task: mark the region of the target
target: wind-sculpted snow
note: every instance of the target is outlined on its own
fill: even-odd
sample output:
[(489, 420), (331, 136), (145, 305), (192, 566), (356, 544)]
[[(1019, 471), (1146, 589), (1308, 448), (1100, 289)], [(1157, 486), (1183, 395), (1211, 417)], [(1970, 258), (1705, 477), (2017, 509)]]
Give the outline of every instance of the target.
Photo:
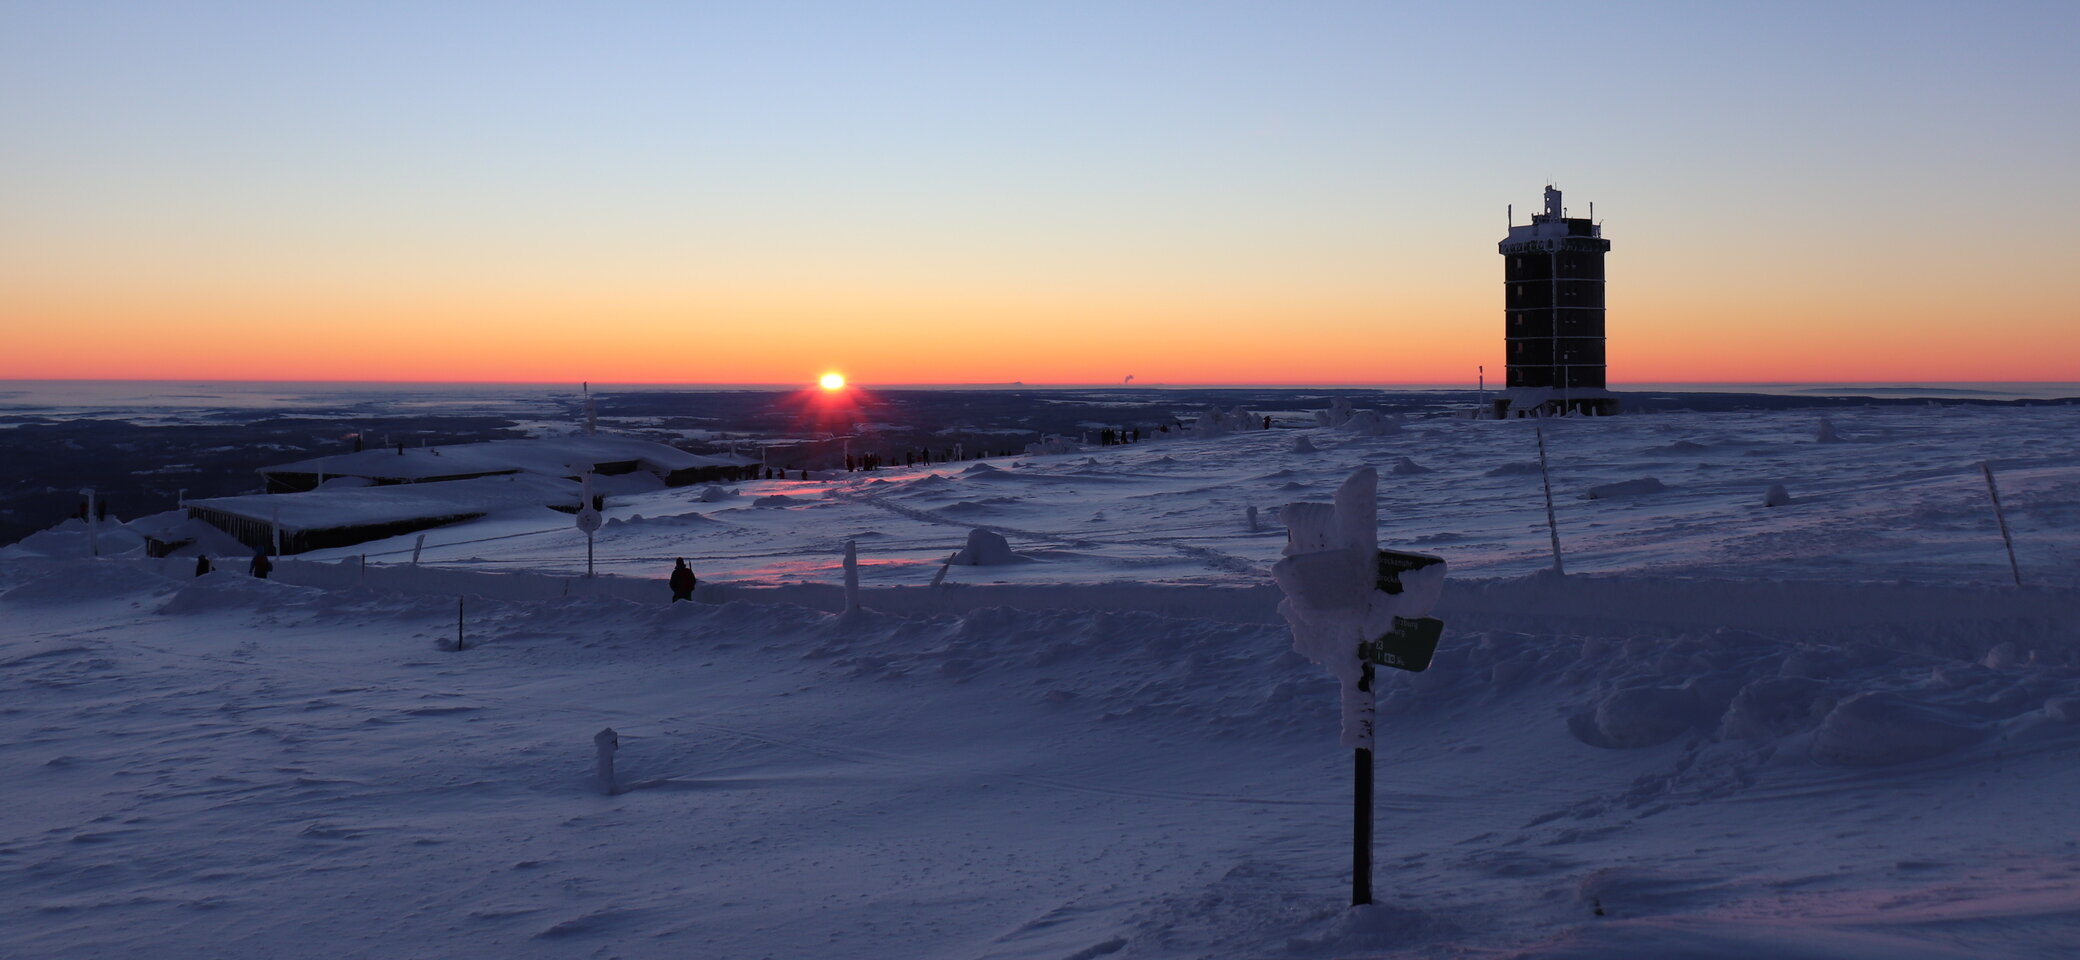
[[(439, 956), (1179, 958), (1194, 957), (2041, 957), (2080, 941), (2070, 799), (2080, 793), (2080, 459), (2071, 412), (1835, 408), (1840, 443), (1817, 443), (1811, 414), (1656, 415), (1545, 423), (1568, 577), (1553, 577), (1538, 475), (1493, 469), (1535, 460), (1528, 424), (1417, 419), (1388, 434), (1282, 429), (819, 479), (751, 482), (716, 500), (687, 487), (611, 498), (594, 578), (568, 517), (491, 519), (432, 531), (415, 567), (412, 537), (284, 559), (268, 582), (244, 577), (242, 556), (197, 579), (191, 557), (85, 559), (79, 533), (7, 549), (0, 585), (0, 953), (28, 958)], [(1358, 466), (1378, 467), (1380, 541), (1447, 556), (1443, 643), (1427, 672), (1379, 671), (1376, 906), (1348, 910), (1350, 754), (1339, 747), (1336, 685), (1293, 651), (1267, 571), (1285, 539), (1274, 508), (1329, 493)], [(1993, 460), (2027, 586), (2013, 587), (1977, 463)], [(945, 567), (978, 527), (1033, 563)], [(609, 726), (621, 736), (612, 796), (595, 779), (593, 736)], [(681, 555), (702, 575), (696, 603), (672, 603), (662, 578)], [(864, 610), (847, 610), (838, 567), (845, 539), (857, 543)], [(1648, 496), (1582, 500), (1587, 489), (1653, 475), (1667, 488)], [(1760, 495), (1777, 483), (1797, 496), (1773, 508)]]
[[(1008, 604), (889, 612), (823, 613), (787, 602), (673, 604), (594, 597), (468, 601), (469, 650), (452, 650), (453, 596), (354, 588), (350, 566), (285, 563), (287, 577), (331, 571), (341, 585), (324, 588), (226, 575), (165, 578), (129, 564), (3, 563), (7, 722), (19, 726), (9, 759), (35, 772), (0, 795), (17, 813), (0, 842), (1, 915), (25, 956), (71, 955), (81, 942), (145, 943), (161, 956), (337, 956), (341, 943), (309, 939), (282, 903), (322, 900), (362, 953), (550, 956), (576, 945), (634, 956), (812, 954), (834, 942), (859, 955), (1388, 956), (1590, 943), (1612, 956), (1650, 956), (1674, 943), (1655, 917), (1695, 923), (1692, 943), (1748, 945), (1771, 929), (1803, 930), (1824, 943), (1858, 928), (1888, 944), (1935, 908), (1859, 908), (1851, 891), (1955, 889), (1943, 911), (1992, 917), (2072, 879), (1964, 836), (1955, 816), (1920, 828), (1910, 811), (1975, 802), (1987, 828), (2062, 811), (2080, 738), (2080, 668), (2069, 594), (2037, 592), (2010, 617), (1989, 617), (2003, 591), (1955, 589), (1905, 604), (1913, 588), (1582, 580), (1590, 604), (1628, 595), (1627, 617), (1582, 618), (1552, 579), (1471, 584), (1441, 610), (1453, 627), (1429, 672), (1382, 674), (1381, 907), (1350, 913), (1339, 905), (1346, 796), (1331, 682), (1294, 654), (1262, 591), (1180, 604), (1224, 620), (1107, 607), (1136, 599), (1130, 587), (1000, 588)], [(2020, 955), (2073, 919), (2056, 911), (1966, 935), (1982, 956)], [(1731, 920), (1802, 872), (1826, 876), (1833, 892), (1787, 920)], [(608, 725), (623, 733), (621, 797), (603, 799), (589, 783), (590, 734)], [(1817, 611), (1810, 624), (1755, 608), (1739, 629), (1697, 624), (1769, 593)], [(792, 903), (835, 862), (853, 879), (811, 896), (820, 909), (777, 926), (761, 904)], [(207, 909), (231, 938), (166, 921)], [(2016, 778), (2003, 793), (1965, 798), (1989, 777)]]

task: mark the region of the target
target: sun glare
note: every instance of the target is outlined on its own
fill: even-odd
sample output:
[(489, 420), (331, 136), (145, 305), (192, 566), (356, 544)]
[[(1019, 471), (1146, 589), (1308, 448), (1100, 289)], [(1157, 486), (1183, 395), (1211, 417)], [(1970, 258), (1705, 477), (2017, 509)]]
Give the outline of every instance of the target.
[(828, 391), (836, 391), (845, 387), (846, 381), (843, 375), (835, 372), (822, 375), (819, 381), (821, 388)]

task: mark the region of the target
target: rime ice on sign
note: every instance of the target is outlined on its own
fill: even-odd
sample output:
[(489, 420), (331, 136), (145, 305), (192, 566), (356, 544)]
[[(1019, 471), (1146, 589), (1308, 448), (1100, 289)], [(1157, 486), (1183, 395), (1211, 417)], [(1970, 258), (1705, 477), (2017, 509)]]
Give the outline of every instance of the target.
[(1328, 669), (1338, 682), (1342, 700), (1342, 743), (1350, 748), (1371, 749), (1374, 737), (1374, 693), (1360, 684), (1366, 673), (1359, 647), (1398, 628), (1395, 618), (1418, 619), (1434, 604), (1445, 578), (1444, 562), (1399, 572), (1399, 594), (1379, 590), (1380, 566), (1377, 542), (1376, 471), (1368, 466), (1353, 473), (1335, 493), (1333, 504), (1295, 503), (1284, 506), (1279, 514), (1289, 527), (1285, 557), (1273, 566), (1272, 575), (1286, 596), (1278, 607), (1293, 632), (1295, 651)]

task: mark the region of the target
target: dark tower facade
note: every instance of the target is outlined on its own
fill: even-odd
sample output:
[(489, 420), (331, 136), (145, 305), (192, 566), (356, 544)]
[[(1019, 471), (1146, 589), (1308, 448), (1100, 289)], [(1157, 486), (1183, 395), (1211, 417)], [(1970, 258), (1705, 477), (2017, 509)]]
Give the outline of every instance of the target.
[(1529, 225), (1510, 224), (1508, 236), (1498, 247), (1505, 260), (1505, 308), (1506, 390), (1495, 401), (1494, 416), (1552, 415), (1568, 412), (1603, 414), (1616, 412), (1616, 398), (1606, 391), (1605, 328), (1605, 255), (1611, 246), (1591, 218), (1567, 218), (1560, 189), (1546, 186), (1544, 211), (1533, 216)]

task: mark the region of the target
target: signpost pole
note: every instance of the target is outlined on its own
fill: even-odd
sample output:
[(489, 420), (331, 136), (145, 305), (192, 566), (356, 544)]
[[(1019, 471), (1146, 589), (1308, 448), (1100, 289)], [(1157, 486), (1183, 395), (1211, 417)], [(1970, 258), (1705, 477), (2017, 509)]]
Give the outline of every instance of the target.
[(1534, 426), (1539, 451), (1542, 483), (1544, 489), (1545, 507), (1554, 562), (1554, 571), (1556, 575), (1564, 576), (1564, 569), (1553, 504), (1547, 458), (1542, 432), (1542, 425)]
[[(1355, 750), (1352, 905), (1363, 905), (1372, 903), (1372, 863), (1374, 792), (1373, 750), (1361, 747)], [(1373, 672), (1372, 664), (1366, 663), (1360, 690), (1370, 691)]]
[(2007, 552), (2014, 584), (2020, 588), (2022, 583), (2013, 545), (2012, 537), (2003, 512), (1996, 483), (1990, 467), (1990, 462), (1982, 462), (1982, 471), (1985, 477), (1997, 521)]
[(583, 532), (587, 539), (587, 579), (594, 576), (594, 536), (604, 523), (596, 506), (591, 484), (592, 474), (588, 471), (583, 477), (581, 483), (580, 505), (575, 515), (575, 526)]

